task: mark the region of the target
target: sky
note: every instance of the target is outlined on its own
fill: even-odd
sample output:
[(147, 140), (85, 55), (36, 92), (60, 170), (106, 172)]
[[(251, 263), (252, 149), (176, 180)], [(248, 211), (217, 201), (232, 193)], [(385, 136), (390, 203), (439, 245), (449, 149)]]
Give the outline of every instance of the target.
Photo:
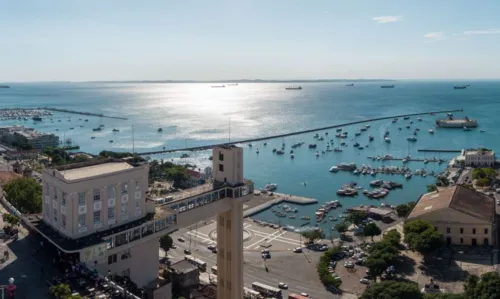
[(424, 0), (412, 1), (390, 0), (180, 0), (104, 0), (0, 0), (0, 82), (49, 81), (140, 80), (305, 79), (360, 79), (365, 78), (408, 79), (500, 79), (500, 0)]

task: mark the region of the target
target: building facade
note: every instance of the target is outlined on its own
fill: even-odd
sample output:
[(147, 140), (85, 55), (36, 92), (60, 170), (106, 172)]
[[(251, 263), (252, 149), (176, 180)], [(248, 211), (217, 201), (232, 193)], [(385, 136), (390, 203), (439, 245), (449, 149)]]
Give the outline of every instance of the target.
[(442, 188), (437, 191), (422, 195), (415, 206), (407, 217), (406, 221), (420, 219), (428, 221), (440, 232), (444, 235), (445, 242), (449, 245), (465, 245), (474, 246), (478, 245), (493, 246), (496, 244), (496, 222), (495, 199), (489, 196), (462, 186), (458, 185), (452, 187)]
[(465, 165), (468, 166), (486, 166), (490, 167), (494, 165), (495, 163), (495, 155), (494, 151), (487, 149), (479, 149), (475, 150), (463, 150), (462, 152), (462, 156), (464, 156)]
[(23, 126), (12, 126), (10, 127), (4, 127), (0, 128), (0, 140), (4, 143), (9, 145), (22, 146), (28, 145), (35, 149), (41, 150), (46, 147), (59, 147), (59, 137), (53, 134), (43, 133), (36, 130), (32, 128), (26, 128)]

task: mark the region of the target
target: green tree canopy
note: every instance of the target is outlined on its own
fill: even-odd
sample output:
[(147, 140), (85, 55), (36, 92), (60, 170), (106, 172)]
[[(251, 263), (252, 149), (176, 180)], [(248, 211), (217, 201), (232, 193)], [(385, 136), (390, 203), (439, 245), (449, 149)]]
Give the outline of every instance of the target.
[(424, 299), (468, 299), (465, 294), (461, 293), (457, 294), (453, 293), (426, 293), (428, 294), (424, 294)]
[(348, 229), (348, 224), (344, 222), (340, 222), (342, 223), (335, 224), (334, 228), (335, 228), (336, 231), (342, 234), (343, 233), (347, 231)]
[(491, 179), (496, 177), (496, 171), (492, 168), (476, 168), (473, 170), (472, 177), (474, 179), (482, 179), (486, 178), (487, 179)]
[(318, 240), (326, 238), (325, 237), (325, 235), (323, 231), (322, 230), (314, 229), (315, 230), (305, 231), (301, 233), (304, 238), (308, 239), (309, 244), (310, 243), (313, 243)]
[(412, 282), (400, 282), (387, 280), (379, 283), (375, 283), (365, 290), (359, 299), (422, 299), (423, 297), (422, 293), (421, 293), (417, 284)]
[(396, 247), (399, 247), (401, 240), (401, 234), (395, 229), (393, 229), (384, 234), (383, 241), (387, 242)]
[(380, 276), (387, 268), (388, 266), (387, 262), (383, 259), (381, 258), (367, 258), (364, 263), (365, 265), (369, 270), (371, 274), (372, 275), (376, 277)]
[(368, 215), (364, 212), (360, 211), (352, 211), (350, 212), (349, 212), (346, 218), (346, 221), (357, 226), (359, 226), (362, 222), (367, 216)]
[(55, 285), (50, 287), (50, 293), (57, 299), (65, 299), (72, 295), (71, 290), (70, 285), (62, 283), (61, 284)]
[(500, 276), (498, 272), (489, 272), (482, 275), (478, 280), (475, 278), (468, 279), (465, 285), (465, 292), (467, 296), (467, 299), (500, 299)]
[(20, 221), (17, 217), (13, 215), (8, 213), (4, 213), (2, 216), (4, 222), (12, 226), (14, 226), (18, 225)]
[(5, 191), (7, 200), (22, 213), (40, 213), (42, 210), (42, 188), (40, 184), (33, 178), (23, 177), (11, 181), (3, 186), (3, 190)]
[(381, 234), (381, 229), (373, 222), (366, 224), (363, 228), (363, 232), (365, 236), (367, 236), (371, 237), (372, 241), (374, 236), (377, 236)]
[(166, 252), (172, 247), (173, 243), (173, 241), (170, 235), (164, 235), (164, 236), (160, 238), (159, 243), (160, 241), (160, 247)]
[(443, 246), (444, 242), (443, 235), (434, 229), (433, 225), (427, 221), (421, 220), (414, 220), (408, 222), (404, 225), (405, 241), (408, 245), (411, 250), (417, 251), (425, 255), (433, 252), (442, 246)]
[(435, 184), (431, 184), (426, 186), (427, 190), (427, 192), (432, 192), (437, 191), (437, 186)]

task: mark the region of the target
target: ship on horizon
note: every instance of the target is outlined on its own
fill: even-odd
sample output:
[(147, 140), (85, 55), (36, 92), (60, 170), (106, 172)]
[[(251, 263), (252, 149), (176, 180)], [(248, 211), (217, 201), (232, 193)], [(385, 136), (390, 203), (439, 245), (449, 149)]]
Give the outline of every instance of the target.
[(349, 83), (351, 84), (346, 84), (346, 86), (354, 86), (354, 83)]
[(284, 89), (289, 90), (302, 90), (302, 87), (300, 86), (289, 86), (291, 87), (287, 87)]
[(385, 85), (379, 86), (382, 88), (394, 88), (395, 87), (394, 83), (393, 85)]
[(454, 86), (454, 89), (465, 89), (469, 86), (471, 85), (457, 85), (459, 86)]
[(1, 88), (7, 89), (11, 87), (7, 85), (6, 85), (0, 85), (0, 89)]
[(224, 88), (227, 86), (223, 85), (215, 85), (211, 86), (211, 88)]

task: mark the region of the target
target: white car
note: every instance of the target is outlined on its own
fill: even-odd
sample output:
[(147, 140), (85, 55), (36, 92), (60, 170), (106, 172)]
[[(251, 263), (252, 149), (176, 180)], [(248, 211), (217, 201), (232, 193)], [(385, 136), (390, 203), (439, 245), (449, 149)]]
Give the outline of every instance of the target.
[(302, 253), (303, 251), (301, 247), (298, 247), (294, 249), (293, 252), (296, 253)]
[(282, 282), (280, 282), (279, 284), (278, 282), (278, 287), (282, 289), (288, 289), (288, 285)]
[(216, 245), (212, 244), (211, 244), (206, 247), (210, 250), (212, 250), (216, 249)]
[(361, 280), (360, 278), (360, 283), (365, 284), (370, 284), (370, 281), (368, 279), (362, 278)]
[(301, 297), (302, 296), (309, 298), (310, 296), (306, 293), (301, 293)]
[(347, 262), (345, 262), (344, 265), (345, 268), (354, 268), (354, 263), (353, 263), (349, 261)]

